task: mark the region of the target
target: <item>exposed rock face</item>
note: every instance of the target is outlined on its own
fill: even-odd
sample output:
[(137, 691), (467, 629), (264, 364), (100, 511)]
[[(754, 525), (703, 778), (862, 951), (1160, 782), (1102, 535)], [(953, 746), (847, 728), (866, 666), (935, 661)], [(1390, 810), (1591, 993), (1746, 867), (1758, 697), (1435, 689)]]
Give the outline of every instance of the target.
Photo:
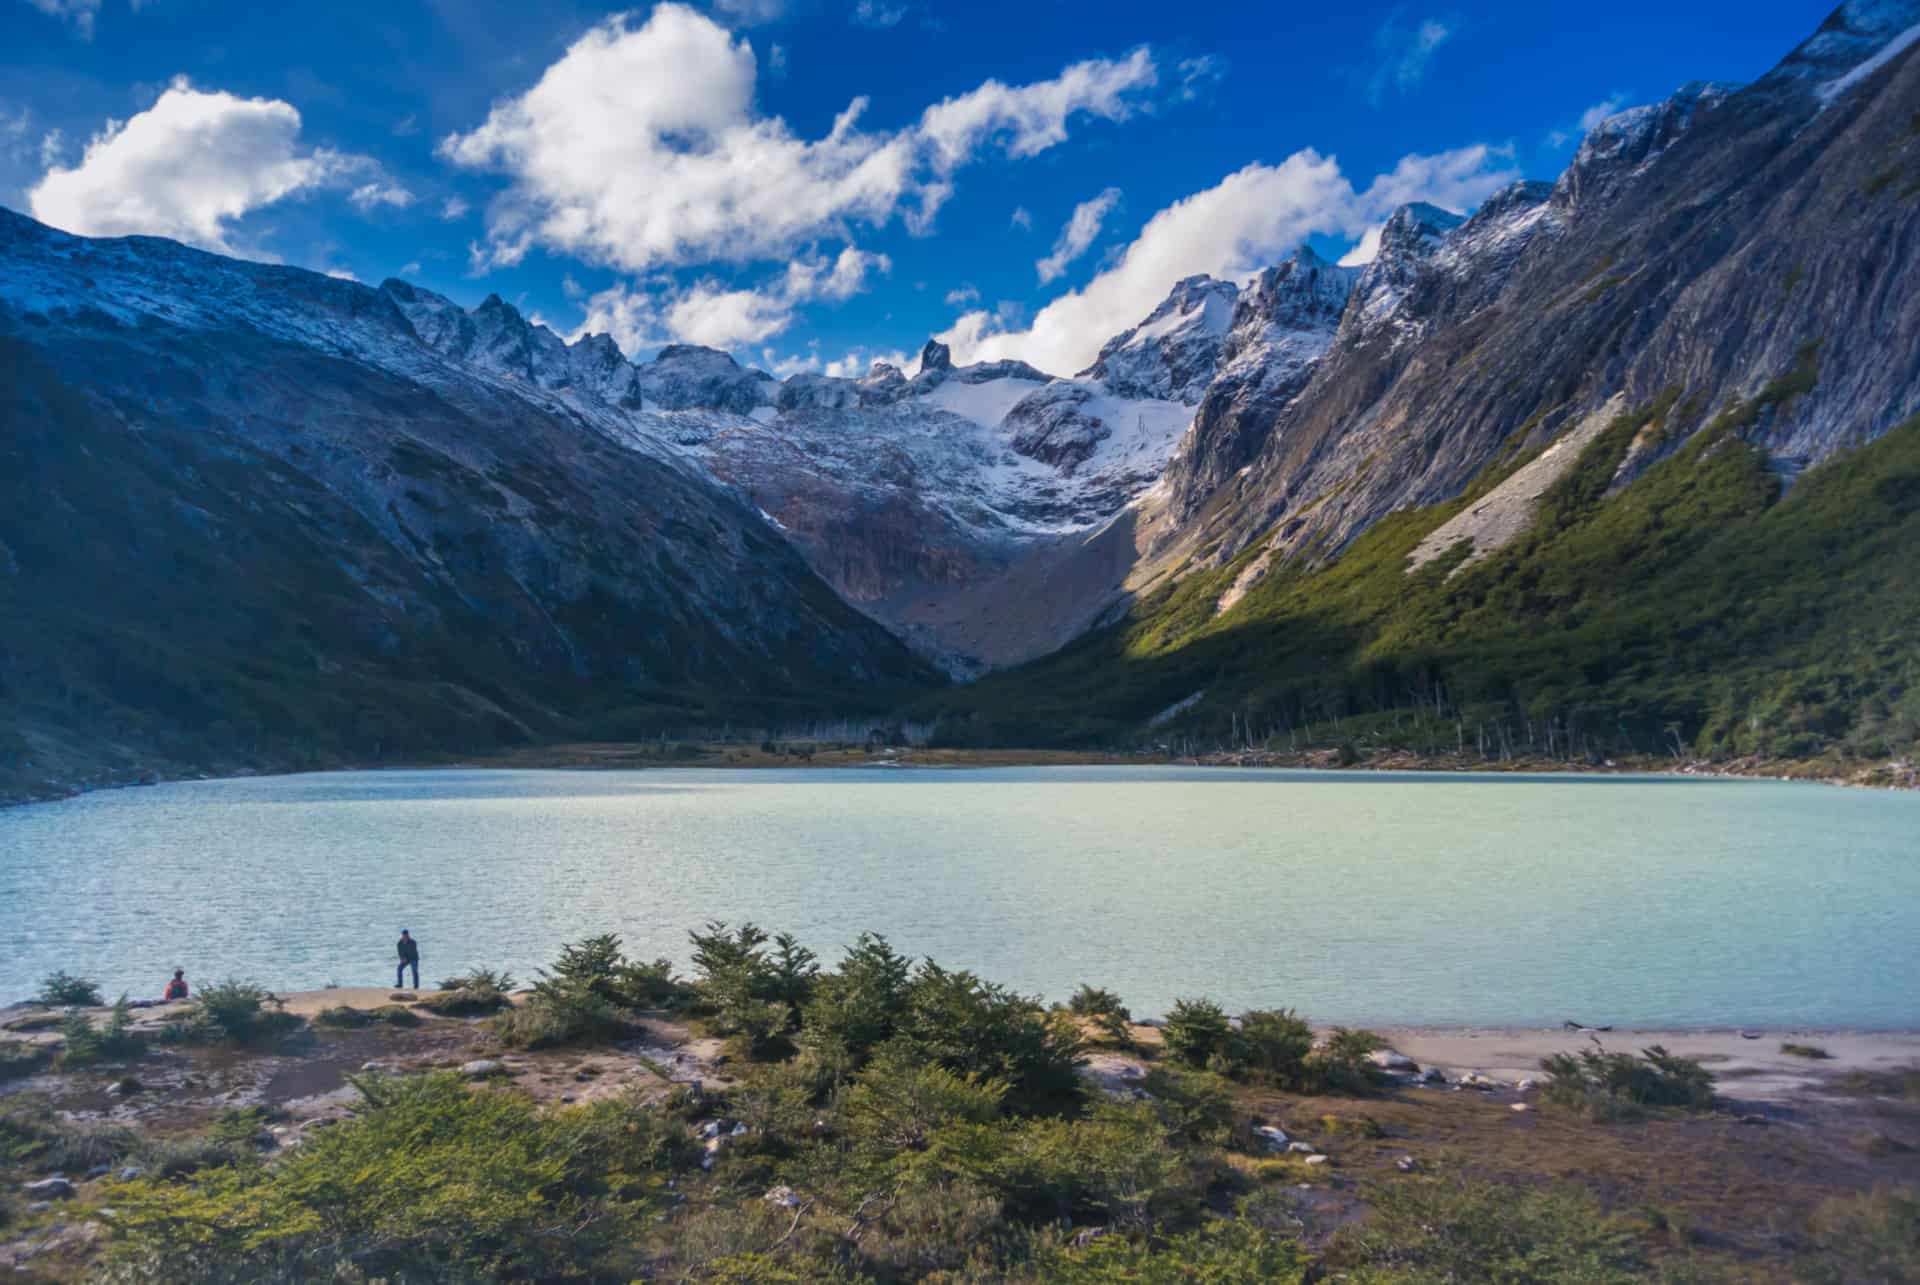
[[(836, 599), (766, 521), (644, 425), (579, 390), (589, 372), (626, 387), (600, 343), (566, 346), (496, 302), (457, 317), (431, 300), (289, 269), (227, 260), (154, 239), (83, 240), (0, 211), (0, 533), (9, 573), (0, 575), (0, 768), (33, 784), (36, 765), (66, 763), (78, 783), (95, 771), (364, 761), (569, 735), (638, 734), (781, 710), (836, 712), (929, 676), (894, 638)], [(656, 365), (718, 365), (695, 353)], [(723, 370), (721, 398), (742, 384)]]
[(1221, 359), (1221, 350), (1233, 319), (1238, 290), (1232, 283), (1201, 275), (1179, 281), (1168, 296), (1144, 321), (1106, 342), (1094, 364), (1078, 376), (1082, 379), (1097, 381), (1118, 396), (1197, 403), (1213, 379)]
[[(1172, 472), (1171, 503), (1134, 583), (1143, 585), (1201, 549), (1223, 561), (1257, 541), (1279, 556), (1329, 557), (1387, 511), (1454, 496), (1502, 447), (1529, 454), (1615, 399), (1640, 407), (1670, 388), (1680, 395), (1663, 440), (1636, 448), (1628, 467), (1637, 472), (1670, 453), (1719, 412), (1754, 405), (1740, 431), (1792, 472), (1893, 427), (1920, 406), (1920, 204), (1896, 197), (1903, 184), (1920, 186), (1920, 145), (1910, 126), (1920, 102), (1920, 58), (1909, 48), (1832, 94), (1830, 89), (1920, 19), (1920, 4), (1848, 5), (1780, 69), (1746, 90), (1695, 83), (1662, 103), (1621, 113), (1597, 126), (1557, 184), (1520, 184), (1494, 197), (1466, 222), (1427, 207), (1406, 207), (1387, 224), (1379, 256), (1359, 277), (1335, 338), (1292, 395), (1245, 399), (1240, 414), (1225, 413), (1231, 356)], [(1762, 396), (1781, 378), (1814, 382), (1804, 396)], [(1881, 37), (1860, 35), (1869, 8)]]

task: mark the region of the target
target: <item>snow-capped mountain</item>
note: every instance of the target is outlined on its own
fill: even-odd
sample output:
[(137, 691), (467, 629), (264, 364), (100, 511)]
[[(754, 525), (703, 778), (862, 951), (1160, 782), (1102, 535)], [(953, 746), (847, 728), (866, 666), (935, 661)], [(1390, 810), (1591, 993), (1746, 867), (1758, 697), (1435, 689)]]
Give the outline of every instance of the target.
[(1220, 351), (1233, 320), (1238, 288), (1232, 283), (1201, 275), (1178, 281), (1167, 298), (1146, 319), (1106, 342), (1094, 363), (1078, 377), (1098, 382), (1118, 396), (1198, 403), (1219, 365)]

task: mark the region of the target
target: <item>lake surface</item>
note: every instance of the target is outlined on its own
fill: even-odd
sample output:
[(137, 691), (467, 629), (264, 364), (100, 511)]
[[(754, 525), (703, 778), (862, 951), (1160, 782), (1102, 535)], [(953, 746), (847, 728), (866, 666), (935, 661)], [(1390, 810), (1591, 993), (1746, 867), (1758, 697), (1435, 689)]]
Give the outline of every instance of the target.
[(1014, 769), (577, 772), (465, 771), (346, 773), (181, 783), (0, 811), (0, 1003), (28, 995), (56, 967), (100, 979), (109, 994), (156, 995), (176, 963), (199, 982), (235, 975), (283, 989), (385, 982), (402, 925), (422, 941), (424, 982), (482, 963), (528, 978), (568, 940), (614, 930), (636, 956), (686, 958), (686, 930), (714, 917), (791, 931), (830, 962), (864, 928), (884, 932), (897, 947), (1056, 1000), (1085, 980), (1117, 990), (1139, 1015), (1163, 1013), (1176, 997), (1208, 994), (1236, 1008), (1289, 1005), (1321, 1021), (1920, 1027), (1920, 796), (1759, 782), (1087, 767)]

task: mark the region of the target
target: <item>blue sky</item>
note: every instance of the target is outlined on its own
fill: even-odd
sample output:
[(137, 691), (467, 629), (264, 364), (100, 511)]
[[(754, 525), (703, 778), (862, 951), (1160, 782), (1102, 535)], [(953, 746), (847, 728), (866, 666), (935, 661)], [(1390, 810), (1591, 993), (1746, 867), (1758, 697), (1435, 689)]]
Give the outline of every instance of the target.
[(767, 367), (852, 371), (942, 333), (967, 357), (1020, 356), (1060, 374), (1145, 313), (1179, 275), (1245, 273), (1305, 240), (1332, 258), (1346, 252), (1401, 199), (1467, 208), (1512, 177), (1554, 178), (1596, 111), (1658, 99), (1688, 79), (1752, 80), (1811, 32), (1828, 12), (1823, 3), (1616, 0), (1603, 8), (1525, 3), (1324, 5), (940, 0), (725, 0), (627, 9), (580, 3), (413, 0), (309, 5), (296, 23), (279, 6), (200, 0), (0, 0), (0, 203), (85, 234), (156, 232), (233, 253), (380, 280), (398, 275), (471, 305), (495, 291), (564, 334), (606, 329), (638, 357), (673, 339), (716, 344)]

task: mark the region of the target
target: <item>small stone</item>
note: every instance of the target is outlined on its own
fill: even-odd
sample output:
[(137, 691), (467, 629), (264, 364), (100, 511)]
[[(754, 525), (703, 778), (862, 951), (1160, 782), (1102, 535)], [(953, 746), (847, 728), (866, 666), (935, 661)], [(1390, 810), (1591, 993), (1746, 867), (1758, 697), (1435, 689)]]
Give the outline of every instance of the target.
[(1287, 1148), (1288, 1152), (1296, 1154), (1309, 1155), (1317, 1154), (1317, 1149), (1310, 1144), (1299, 1141), (1290, 1142)]
[(362, 1073), (373, 1073), (385, 1071), (387, 1068), (385, 1063), (378, 1061), (369, 1061), (362, 1064), (360, 1069)]
[(1514, 1103), (1509, 1105), (1511, 1111), (1517, 1113), (1522, 1113), (1530, 1110), (1529, 1104), (1523, 1103)]
[(462, 1064), (459, 1068), (460, 1074), (469, 1079), (483, 1079), (502, 1072), (505, 1068), (501, 1062), (491, 1059), (478, 1059)]
[(91, 1168), (87, 1171), (85, 1176), (86, 1180), (90, 1181), (106, 1175), (111, 1171), (111, 1167), (106, 1165), (98, 1165)]
[(53, 1200), (72, 1198), (75, 1194), (75, 1187), (72, 1181), (63, 1176), (57, 1175), (37, 1181), (23, 1184), (22, 1191), (30, 1196)]
[(135, 1165), (130, 1165), (121, 1169), (119, 1176), (120, 1181), (130, 1182), (142, 1177), (145, 1171), (143, 1167)]
[(1403, 1155), (1395, 1161), (1396, 1167), (1400, 1172), (1407, 1173), (1415, 1171), (1417, 1165), (1413, 1157), (1409, 1155)]
[(1738, 1123), (1743, 1125), (1760, 1126), (1766, 1126), (1771, 1123), (1770, 1119), (1765, 1115), (1757, 1113), (1750, 1113), (1739, 1116)]
[(1420, 1071), (1420, 1067), (1414, 1060), (1399, 1052), (1390, 1048), (1377, 1050), (1368, 1055), (1369, 1061), (1375, 1066), (1393, 1073), (1416, 1074)]
[(389, 995), (390, 1001), (401, 1002), (413, 1002), (417, 1000), (417, 996), (414, 992), (401, 991), (397, 991)]
[(1533, 1091), (1537, 1086), (1535, 1080), (1528, 1078), (1523, 1078), (1515, 1084), (1516, 1091), (1524, 1093)]
[(1329, 1157), (1323, 1154), (1314, 1154), (1304, 1157), (1304, 1163), (1309, 1166), (1319, 1166), (1329, 1163)]
[(765, 1202), (783, 1208), (791, 1209), (799, 1207), (802, 1202), (800, 1197), (790, 1186), (780, 1185), (769, 1190), (762, 1196)]
[(1428, 1067), (1422, 1078), (1426, 1084), (1445, 1084), (1447, 1077), (1441, 1069), (1436, 1067)]
[(559, 1100), (564, 1104), (573, 1104), (578, 1100), (574, 1094), (562, 1094)]
[(41, 1213), (50, 1211), (53, 1205), (47, 1201), (37, 1201), (27, 1204), (27, 1210), (31, 1213)]

